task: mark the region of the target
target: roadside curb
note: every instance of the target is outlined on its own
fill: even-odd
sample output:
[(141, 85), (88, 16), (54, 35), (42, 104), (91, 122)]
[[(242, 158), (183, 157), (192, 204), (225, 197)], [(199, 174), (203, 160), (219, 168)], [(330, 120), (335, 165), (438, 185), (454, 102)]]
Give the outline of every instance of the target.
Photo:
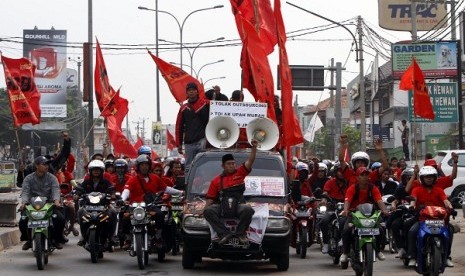
[(18, 228), (15, 229), (4, 233), (1, 233), (0, 236), (0, 251), (7, 249), (20, 243), (20, 232)]

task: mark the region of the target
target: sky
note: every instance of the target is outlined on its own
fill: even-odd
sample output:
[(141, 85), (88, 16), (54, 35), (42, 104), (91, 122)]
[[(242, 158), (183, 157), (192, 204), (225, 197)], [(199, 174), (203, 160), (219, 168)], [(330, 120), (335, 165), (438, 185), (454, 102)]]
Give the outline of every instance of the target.
[[(137, 6), (144, 6), (151, 9), (155, 8), (155, 0), (93, 0), (93, 35), (103, 44), (139, 45), (139, 49), (102, 49), (110, 81), (114, 88), (121, 87), (121, 95), (129, 100), (129, 120), (134, 131), (135, 122), (145, 120), (146, 136), (150, 137), (150, 123), (156, 120), (156, 66), (145, 49), (146, 45), (153, 50), (155, 42), (155, 12), (139, 10)], [(49, 29), (53, 26), (57, 30), (67, 30), (68, 42), (82, 43), (87, 41), (88, 33), (88, 0), (2, 0), (4, 9), (0, 18), (0, 51), (6, 56), (16, 58), (22, 57), (22, 44), (1, 41), (12, 37), (21, 42), (23, 29), (32, 29), (35, 25), (40, 29)], [(158, 9), (172, 14), (181, 22), (194, 10), (221, 5), (225, 7), (206, 11), (196, 12), (186, 19), (183, 29), (183, 43), (193, 45), (223, 37), (226, 45), (239, 38), (229, 0), (158, 0)], [(355, 60), (355, 53), (352, 49), (352, 38), (348, 32), (342, 28), (335, 28), (287, 40), (287, 48), (290, 65), (321, 65), (328, 66), (331, 58), (345, 65), (342, 84), (344, 86), (358, 75), (359, 65)], [(366, 23), (381, 35), (392, 42), (409, 39), (410, 33), (383, 30), (378, 25), (378, 5), (376, 0), (289, 0), (294, 4), (338, 22), (349, 20), (348, 28), (355, 34), (355, 19), (359, 14)], [(240, 89), (240, 79), (241, 71), (239, 65), (241, 46), (226, 46), (224, 47), (197, 48), (193, 56), (193, 68), (198, 71), (203, 65), (220, 60), (224, 62), (204, 66), (200, 72), (200, 78), (206, 83), (205, 90), (219, 84), (223, 93), (230, 97), (233, 90)], [(282, 12), (287, 33), (299, 30), (328, 24), (330, 23), (289, 5), (282, 1)], [(164, 80), (160, 74), (160, 113), (163, 124), (174, 124), (179, 107), (170, 93)], [(165, 13), (159, 13), (158, 39), (180, 43), (180, 30), (174, 18)], [(329, 91), (297, 91), (299, 106), (313, 105), (329, 96)], [(160, 41), (159, 57), (168, 62), (180, 62), (179, 44), (169, 44)], [(364, 71), (370, 73), (370, 65), (374, 58), (374, 50), (366, 49)], [(268, 57), (275, 78), (278, 60), (277, 49)], [(74, 59), (82, 56), (82, 49), (67, 48), (68, 56)], [(185, 49), (183, 55), (183, 63), (190, 65), (190, 56)], [(5, 87), (3, 70), (0, 72), (0, 87)], [(253, 101), (251, 96), (245, 91), (245, 100)], [(68, 63), (67, 67), (77, 69), (76, 63)], [(329, 73), (325, 83), (329, 86)], [(189, 66), (183, 69), (189, 73)], [(206, 80), (224, 77), (223, 79)], [(280, 90), (274, 93), (280, 95)]]

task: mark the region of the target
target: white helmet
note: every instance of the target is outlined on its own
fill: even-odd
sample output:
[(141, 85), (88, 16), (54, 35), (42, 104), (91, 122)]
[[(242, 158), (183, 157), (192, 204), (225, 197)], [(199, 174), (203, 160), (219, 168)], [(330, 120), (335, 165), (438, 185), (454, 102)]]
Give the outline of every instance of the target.
[(327, 171), (328, 169), (327, 165), (325, 163), (319, 162), (321, 163), (318, 163), (319, 170), (323, 170)]
[(307, 170), (308, 172), (308, 165), (303, 162), (298, 162), (296, 165), (296, 169), (299, 171), (303, 170)]
[(420, 169), (419, 174), (421, 184), (425, 185), (424, 181), (424, 177), (427, 176), (434, 176), (435, 178), (435, 182), (436, 182), (438, 175), (437, 171), (434, 167), (430, 166), (425, 166)]
[(358, 151), (360, 152), (356, 152), (352, 155), (351, 162), (352, 166), (355, 170), (355, 164), (357, 160), (361, 160), (365, 162), (365, 167), (368, 167), (370, 160), (369, 156), (366, 152)]
[(103, 161), (99, 160), (93, 160), (89, 163), (88, 168), (88, 170), (91, 171), (92, 169), (96, 169), (97, 168), (102, 170), (103, 172), (105, 169), (105, 165)]

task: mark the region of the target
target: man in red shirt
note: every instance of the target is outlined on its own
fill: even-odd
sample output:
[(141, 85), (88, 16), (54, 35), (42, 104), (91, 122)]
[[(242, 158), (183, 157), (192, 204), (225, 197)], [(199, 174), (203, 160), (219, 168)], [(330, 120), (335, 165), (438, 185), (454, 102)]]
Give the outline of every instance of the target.
[[(451, 156), (453, 160), (453, 165), (451, 175), (448, 176), (438, 177), (436, 179), (434, 186), (440, 188), (444, 190), (452, 186), (453, 185), (453, 181), (457, 176), (457, 172), (458, 156), (455, 152), (451, 152)], [(407, 193), (411, 193), (414, 188), (416, 187), (420, 187), (421, 185), (420, 181), (417, 179), (412, 179), (412, 181), (409, 181), (406, 186), (405, 189)], [(415, 171), (418, 172), (418, 165), (415, 165)], [(425, 166), (429, 166), (427, 162), (425, 160)]]
[(219, 237), (218, 243), (221, 245), (226, 243), (234, 234), (228, 229), (227, 229), (222, 220), (222, 209), (220, 203), (220, 194), (222, 193), (226, 194), (227, 188), (242, 188), (242, 194), (235, 199), (240, 202), (238, 203), (236, 212), (239, 222), (235, 234), (241, 243), (248, 243), (246, 232), (251, 222), (254, 211), (252, 207), (246, 204), (243, 204), (242, 196), (245, 189), (244, 179), (250, 172), (256, 156), (257, 146), (258, 142), (252, 138), (252, 149), (248, 159), (237, 170), (236, 163), (232, 154), (225, 154), (222, 158), (223, 173), (212, 180), (206, 196), (207, 200), (203, 214), (205, 218)]
[[(346, 193), (344, 205), (344, 209), (341, 215), (347, 217), (342, 234), (343, 244), (343, 253), (340, 258), (340, 262), (347, 262), (350, 251), (351, 242), (353, 238), (352, 235), (352, 228), (348, 225), (351, 224), (352, 218), (349, 214), (349, 210), (354, 210), (359, 204), (368, 203), (377, 204), (383, 214), (387, 215), (388, 213), (382, 199), (381, 194), (378, 188), (369, 182), (370, 171), (365, 167), (359, 167), (356, 171), (356, 175), (358, 179), (358, 183), (350, 186), (349, 187)], [(385, 258), (383, 253), (379, 251), (379, 241), (377, 238), (376, 248), (378, 260), (384, 260)]]
[[(437, 186), (436, 182), (438, 181), (438, 174), (435, 168), (431, 166), (423, 166), (418, 173), (421, 185), (416, 187), (412, 191), (411, 196), (416, 199), (411, 204), (418, 209), (421, 209), (428, 206), (436, 206), (445, 208), (449, 210), (453, 209), (452, 205), (448, 200), (443, 188)], [(416, 255), (417, 249), (416, 244), (416, 240), (420, 226), (418, 220), (410, 229), (408, 233), (408, 251), (410, 260), (409, 262), (409, 266), (416, 266)], [(448, 251), (448, 257), (446, 265), (452, 267), (453, 264), (450, 258), (451, 247), (454, 233), (453, 228), (448, 224), (450, 240)]]

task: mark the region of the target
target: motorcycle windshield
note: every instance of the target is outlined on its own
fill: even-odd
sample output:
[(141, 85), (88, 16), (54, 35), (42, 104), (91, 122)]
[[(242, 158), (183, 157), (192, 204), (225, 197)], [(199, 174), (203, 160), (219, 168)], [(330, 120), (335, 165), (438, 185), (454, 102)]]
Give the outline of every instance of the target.
[(368, 217), (372, 215), (373, 209), (373, 204), (368, 203), (364, 203), (357, 206), (357, 210), (365, 216)]

